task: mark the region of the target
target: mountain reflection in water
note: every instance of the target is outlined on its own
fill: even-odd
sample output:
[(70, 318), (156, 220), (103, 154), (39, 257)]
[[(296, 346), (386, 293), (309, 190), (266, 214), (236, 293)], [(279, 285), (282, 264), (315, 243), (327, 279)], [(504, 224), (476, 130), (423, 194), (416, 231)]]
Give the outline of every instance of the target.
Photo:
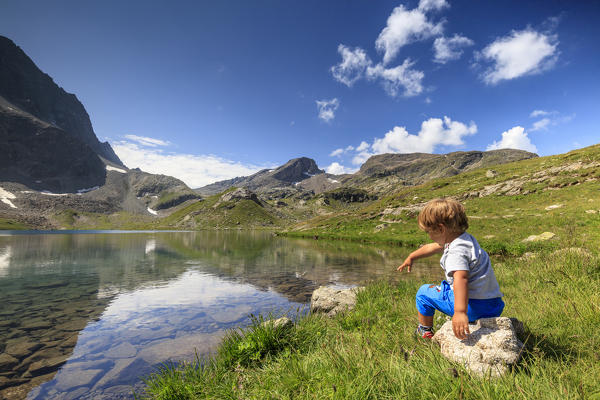
[[(211, 231), (201, 232), (42, 234), (0, 236), (0, 392), (0, 398), (108, 398), (131, 398), (132, 386), (140, 388), (140, 376), (147, 375), (166, 360), (193, 360), (196, 351), (202, 358), (216, 348), (225, 331), (248, 323), (248, 314), (277, 314), (305, 312), (312, 291), (321, 285), (353, 286), (377, 279), (405, 279), (394, 270), (410, 250), (399, 248), (379, 248), (348, 243), (284, 239), (264, 232)], [(440, 279), (441, 271), (435, 262), (415, 267), (411, 276), (428, 282)]]

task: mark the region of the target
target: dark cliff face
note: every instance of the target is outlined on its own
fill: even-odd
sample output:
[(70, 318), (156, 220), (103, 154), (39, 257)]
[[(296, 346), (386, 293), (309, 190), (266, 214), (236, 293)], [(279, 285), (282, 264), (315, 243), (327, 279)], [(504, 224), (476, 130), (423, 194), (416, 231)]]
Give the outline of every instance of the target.
[(54, 83), (51, 77), (41, 71), (25, 53), (8, 38), (0, 36), (0, 95), (15, 108), (19, 109), (63, 131), (84, 143), (98, 155), (118, 165), (123, 165), (108, 143), (101, 143), (97, 138), (93, 130), (88, 114), (75, 95), (66, 92)]
[(48, 190), (52, 192), (74, 192), (78, 190), (103, 185), (106, 175), (105, 165), (94, 151), (86, 144), (57, 127), (44, 122), (13, 107), (0, 96), (0, 181), (18, 182), (37, 190)]

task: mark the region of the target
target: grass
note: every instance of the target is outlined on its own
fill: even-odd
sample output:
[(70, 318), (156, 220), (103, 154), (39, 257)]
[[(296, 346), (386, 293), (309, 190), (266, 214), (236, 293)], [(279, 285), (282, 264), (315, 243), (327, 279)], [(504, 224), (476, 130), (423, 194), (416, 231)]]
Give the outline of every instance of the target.
[[(600, 323), (600, 257), (596, 254), (572, 250), (560, 250), (553, 253), (543, 252), (532, 258), (509, 257), (495, 260), (495, 270), (505, 296), (506, 306), (504, 315), (518, 317), (527, 327), (526, 350), (518, 367), (500, 379), (478, 378), (469, 374), (466, 370), (442, 357), (436, 345), (416, 339), (413, 334), (416, 322), (414, 303), (414, 294), (422, 282), (408, 281), (395, 285), (384, 282), (372, 282), (359, 295), (356, 310), (331, 319), (316, 314), (300, 317), (294, 327), (282, 330), (263, 325), (261, 318), (254, 318), (250, 327), (230, 333), (212, 359), (193, 364), (169, 365), (147, 379), (148, 391), (139, 397), (155, 399), (198, 399), (209, 398), (232, 399), (395, 399), (399, 398), (424, 399), (503, 399), (507, 398), (538, 399), (600, 399), (600, 336), (595, 329)], [(445, 318), (439, 316), (434, 320), (437, 328), (444, 322)]]
[(0, 230), (23, 230), (32, 229), (29, 225), (16, 221), (8, 219), (2, 218), (0, 218)]

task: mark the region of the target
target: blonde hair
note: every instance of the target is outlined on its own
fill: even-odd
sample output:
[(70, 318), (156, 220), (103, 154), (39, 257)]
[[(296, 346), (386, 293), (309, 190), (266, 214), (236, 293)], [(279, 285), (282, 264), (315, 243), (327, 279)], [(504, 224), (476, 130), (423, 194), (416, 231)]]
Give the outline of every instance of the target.
[(443, 225), (451, 231), (457, 233), (462, 233), (466, 231), (469, 225), (464, 206), (459, 202), (450, 198), (438, 198), (428, 202), (421, 211), (418, 216), (418, 223), (420, 228), (425, 231), (437, 230), (440, 224)]

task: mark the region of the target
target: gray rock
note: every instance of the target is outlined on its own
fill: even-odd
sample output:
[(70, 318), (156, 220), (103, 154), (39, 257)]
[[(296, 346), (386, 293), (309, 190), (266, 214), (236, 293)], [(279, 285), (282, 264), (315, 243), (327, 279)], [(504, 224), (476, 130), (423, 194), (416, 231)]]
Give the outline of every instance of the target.
[(37, 376), (56, 371), (59, 367), (65, 363), (68, 357), (66, 355), (62, 356), (59, 356), (48, 359), (43, 359), (39, 361), (34, 362), (30, 365), (26, 375), (31, 376)]
[(434, 334), (433, 341), (441, 346), (441, 351), (444, 356), (452, 361), (459, 363), (478, 376), (484, 376), (488, 374), (493, 377), (500, 377), (507, 371), (509, 366), (514, 365), (519, 361), (524, 344), (518, 339), (518, 335), (523, 333), (523, 324), (514, 318), (500, 317), (497, 318), (483, 318), (469, 325), (470, 335), (464, 340), (457, 339), (453, 332), (451, 320), (447, 322)]
[(6, 370), (10, 370), (15, 366), (20, 363), (19, 362), (16, 358), (8, 354), (4, 353), (0, 354), (0, 370), (4, 371)]
[(280, 329), (278, 328), (285, 329), (292, 326), (293, 326), (293, 322), (288, 318), (286, 317), (282, 317), (274, 320), (270, 320), (263, 322), (263, 326), (267, 326), (272, 325), (274, 329)]
[(543, 232), (542, 234), (538, 235), (532, 235), (523, 240), (522, 242), (531, 242), (546, 241), (551, 239), (555, 237), (556, 236), (554, 233), (550, 232)]
[(497, 176), (498, 175), (497, 171), (493, 170), (487, 170), (486, 173), (486, 177), (488, 178), (492, 178)]
[(220, 200), (212, 207), (216, 207), (222, 203), (225, 202), (237, 200), (250, 200), (255, 202), (260, 205), (261, 203), (256, 194), (248, 189), (244, 188), (239, 188), (229, 192), (228, 192), (221, 196)]
[(35, 351), (44, 346), (39, 343), (30, 342), (26, 341), (19, 341), (13, 340), (7, 344), (5, 351), (8, 354), (19, 359), (21, 359), (31, 354)]
[(364, 287), (358, 287), (347, 289), (336, 289), (334, 288), (321, 286), (313, 292), (311, 299), (310, 311), (313, 313), (325, 313), (328, 317), (332, 317), (341, 312), (353, 309), (356, 303), (356, 296), (358, 292), (364, 289)]

